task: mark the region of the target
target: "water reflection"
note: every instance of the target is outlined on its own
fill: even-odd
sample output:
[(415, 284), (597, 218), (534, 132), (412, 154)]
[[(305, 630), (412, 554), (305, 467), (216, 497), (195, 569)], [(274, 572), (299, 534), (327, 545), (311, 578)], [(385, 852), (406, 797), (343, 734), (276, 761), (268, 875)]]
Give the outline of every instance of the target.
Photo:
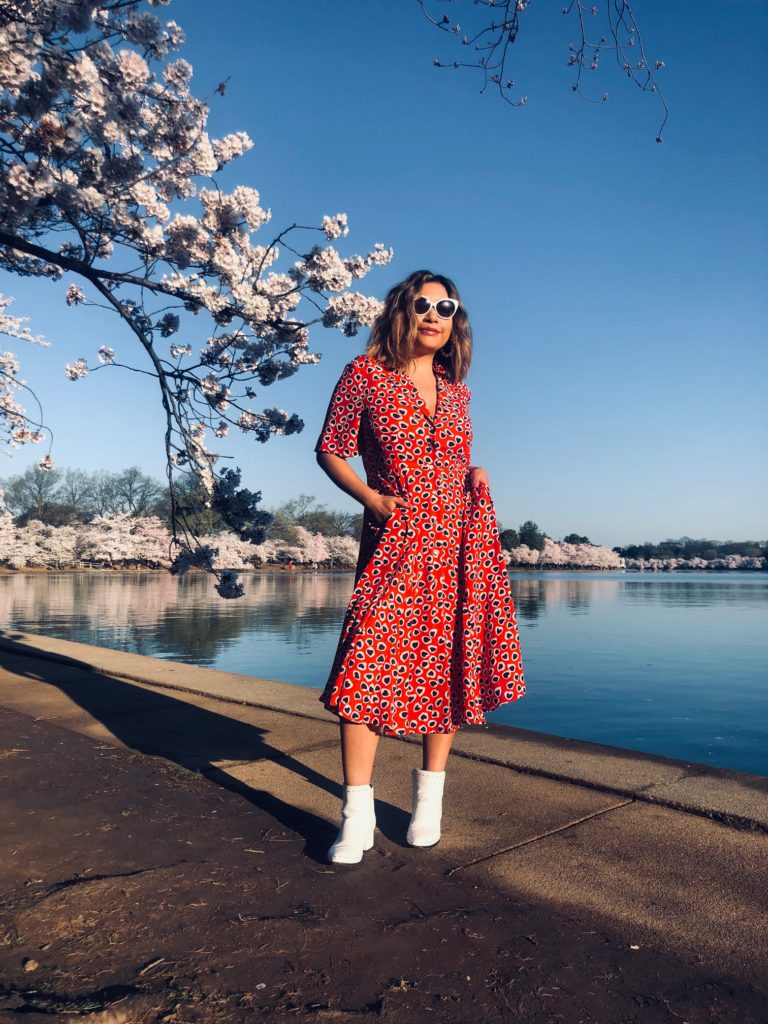
[(768, 603), (768, 578), (765, 573), (734, 574), (688, 573), (673, 576), (669, 574), (570, 574), (541, 573), (524, 575), (513, 572), (510, 577), (519, 620), (532, 624), (550, 608), (567, 606), (574, 614), (586, 614), (594, 602), (620, 602), (624, 604), (648, 604), (672, 606), (707, 607), (722, 604), (737, 606), (765, 607)]
[[(632, 574), (512, 572), (510, 577), (517, 608), (529, 691), (524, 700), (498, 709), (490, 719), (544, 731), (768, 775), (768, 716), (766, 709), (768, 649), (768, 575), (761, 573)], [(214, 591), (214, 581), (202, 574), (176, 578), (164, 573), (0, 574), (0, 625), (153, 656), (314, 687), (322, 686), (327, 678), (353, 582), (352, 574), (255, 574), (247, 577), (244, 599), (223, 602)]]
[(747, 605), (755, 607), (768, 605), (768, 587), (765, 573), (753, 573), (739, 579), (729, 579), (725, 573), (709, 574), (704, 578), (698, 575), (688, 579), (684, 576), (671, 576), (665, 573), (659, 580), (647, 579), (642, 576), (627, 578), (624, 584), (626, 601), (639, 604), (650, 603), (672, 606), (684, 605), (702, 607), (720, 604), (739, 606)]
[(350, 574), (254, 575), (246, 579), (246, 597), (235, 601), (222, 601), (213, 590), (214, 580), (201, 574), (176, 578), (166, 574), (111, 573), (107, 574), (10, 574), (0, 576), (0, 624), (32, 632), (40, 632), (88, 643), (95, 643), (139, 653), (209, 666), (216, 663), (220, 654), (244, 634), (264, 634), (291, 644), (311, 645), (314, 637), (338, 627), (351, 590)]
[(540, 573), (534, 576), (523, 577), (513, 573), (510, 577), (519, 621), (532, 624), (546, 612), (548, 606), (565, 605), (575, 614), (583, 614), (587, 612), (593, 600), (606, 597), (605, 583), (613, 587), (613, 600), (617, 595), (614, 585), (615, 581), (583, 576), (574, 576), (567, 578)]
[[(129, 650), (209, 665), (215, 662), (220, 652), (243, 634), (267, 634), (291, 644), (312, 645), (313, 639), (339, 627), (353, 585), (350, 573), (255, 574), (246, 578), (246, 594), (242, 600), (223, 601), (214, 593), (213, 580), (201, 574), (175, 578), (166, 573), (61, 574), (0, 574), (0, 623), (31, 631), (42, 631)], [(689, 574), (672, 579), (669, 575), (637, 576), (576, 573), (511, 573), (510, 577), (519, 621), (531, 627), (550, 611), (567, 609), (572, 615), (588, 615), (593, 604), (706, 608), (721, 605), (758, 608), (768, 606), (768, 580), (764, 574), (717, 575)]]

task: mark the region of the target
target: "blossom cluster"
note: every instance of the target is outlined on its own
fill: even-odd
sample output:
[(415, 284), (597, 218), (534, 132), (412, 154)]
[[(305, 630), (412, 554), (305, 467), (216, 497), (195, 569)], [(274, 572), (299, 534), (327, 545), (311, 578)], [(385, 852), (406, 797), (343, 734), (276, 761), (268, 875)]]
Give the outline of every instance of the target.
[[(14, 447), (29, 443), (40, 443), (45, 435), (38, 425), (32, 423), (18, 399), (18, 392), (26, 386), (24, 381), (18, 375), (20, 371), (20, 363), (18, 358), (13, 352), (0, 350), (0, 428), (7, 432), (9, 446)], [(0, 294), (0, 334), (16, 339), (46, 347), (50, 345), (41, 335), (33, 336), (28, 326), (29, 318), (12, 315), (7, 311), (14, 299)]]

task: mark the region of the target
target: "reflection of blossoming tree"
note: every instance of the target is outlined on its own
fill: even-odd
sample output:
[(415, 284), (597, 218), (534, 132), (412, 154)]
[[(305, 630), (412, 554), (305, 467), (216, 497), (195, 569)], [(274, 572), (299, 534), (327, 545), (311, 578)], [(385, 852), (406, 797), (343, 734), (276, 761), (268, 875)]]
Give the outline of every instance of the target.
[[(268, 514), (256, 509), (262, 494), (239, 488), (239, 470), (214, 471), (219, 456), (210, 449), (211, 437), (223, 439), (233, 426), (261, 441), (302, 430), (301, 418), (277, 408), (253, 409), (254, 383), (267, 386), (320, 359), (309, 351), (308, 327), (318, 321), (351, 336), (374, 319), (380, 304), (350, 289), (374, 266), (388, 263), (392, 253), (379, 244), (365, 256), (342, 256), (335, 247), (294, 241), (296, 234), (316, 229), (331, 243), (348, 234), (346, 214), (325, 217), (320, 228), (288, 227), (260, 246), (251, 237), (271, 219), (254, 188), (241, 185), (225, 193), (212, 176), (253, 145), (244, 131), (213, 140), (207, 132), (208, 105), (190, 93), (191, 66), (184, 60), (165, 60), (184, 40), (174, 21), (165, 24), (139, 0), (18, 1), (4, 7), (0, 32), (0, 266), (13, 273), (58, 279), (65, 271), (80, 279), (66, 290), (67, 304), (96, 303), (116, 313), (144, 356), (142, 371), (156, 378), (165, 415), (165, 438), (177, 572), (198, 563), (215, 570), (212, 550), (200, 547), (176, 498), (174, 470), (185, 466), (200, 479), (211, 506), (244, 541), (262, 541)], [(42, 422), (27, 416), (18, 400), (18, 360), (8, 352), (0, 354), (0, 422), (12, 446), (44, 440)], [(197, 315), (209, 325), (201, 347), (175, 340), (186, 314)], [(6, 315), (7, 299), (0, 298), (0, 332), (34, 341), (21, 319)], [(239, 596), (243, 590), (234, 573), (220, 573), (218, 589), (221, 596)], [(65, 367), (69, 380), (82, 379), (92, 367), (84, 356)], [(113, 348), (101, 346), (95, 370), (120, 363)], [(286, 270), (273, 269), (283, 249), (296, 258)], [(165, 6), (170, 0), (146, 0), (150, 7)], [(298, 315), (303, 299), (310, 315)], [(53, 466), (49, 453), (40, 466)]]
[[(438, 0), (417, 0), (427, 19), (440, 30), (461, 39), (461, 44), (471, 56), (468, 60), (434, 60), (436, 67), (473, 68), (483, 72), (483, 92), (490, 86), (496, 89), (503, 100), (513, 106), (525, 106), (527, 96), (516, 96), (511, 67), (512, 49), (521, 26), (521, 16), (533, 4), (532, 0), (463, 0)], [(643, 91), (656, 94), (663, 108), (663, 115), (656, 142), (662, 142), (662, 133), (668, 117), (668, 108), (658, 85), (656, 74), (666, 66), (662, 60), (648, 61), (630, 2), (626, 0), (601, 0), (600, 4), (580, 0), (566, 0), (561, 13), (574, 20), (577, 43), (569, 42), (567, 64), (576, 73), (571, 89), (592, 102), (607, 102), (608, 92), (602, 92), (599, 99), (586, 93), (584, 87), (585, 74), (599, 71), (601, 58), (604, 52), (612, 53), (621, 71)], [(464, 27), (441, 11), (440, 4), (451, 3), (453, 16), (461, 16), (465, 23)]]

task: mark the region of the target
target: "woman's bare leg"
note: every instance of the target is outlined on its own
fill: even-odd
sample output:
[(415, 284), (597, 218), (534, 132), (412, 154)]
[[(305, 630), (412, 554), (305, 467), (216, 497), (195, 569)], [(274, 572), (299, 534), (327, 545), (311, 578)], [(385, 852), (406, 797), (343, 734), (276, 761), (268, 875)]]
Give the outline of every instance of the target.
[(368, 726), (347, 721), (340, 719), (341, 735), (342, 765), (345, 786), (358, 786), (370, 784), (379, 735), (371, 730)]
[(454, 737), (454, 733), (447, 733), (441, 734), (436, 733), (423, 736), (423, 744), (422, 757), (423, 763), (422, 770), (436, 772), (444, 772), (452, 742)]

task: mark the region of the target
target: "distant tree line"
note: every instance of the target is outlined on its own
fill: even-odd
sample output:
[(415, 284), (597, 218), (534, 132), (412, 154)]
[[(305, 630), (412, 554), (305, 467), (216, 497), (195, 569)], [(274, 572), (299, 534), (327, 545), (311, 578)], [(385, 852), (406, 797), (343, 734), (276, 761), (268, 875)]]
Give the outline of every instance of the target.
[[(517, 530), (510, 528), (500, 530), (500, 537), (502, 548), (506, 550), (513, 550), (521, 545), (540, 552), (544, 550), (546, 540), (551, 539), (548, 534), (542, 531), (535, 522), (528, 520), (519, 526)], [(570, 533), (562, 539), (562, 543), (574, 545), (588, 545), (592, 543), (588, 537), (575, 533)]]
[(36, 466), (23, 473), (0, 481), (4, 508), (12, 514), (17, 525), (23, 526), (33, 519), (52, 526), (62, 526), (89, 522), (97, 516), (114, 515), (126, 512), (136, 516), (159, 515), (162, 519), (167, 488), (134, 466), (117, 473), (98, 471), (90, 473), (77, 469), (43, 471)]
[[(91, 472), (75, 469), (43, 471), (35, 465), (19, 475), (0, 480), (1, 506), (12, 514), (18, 527), (35, 520), (49, 526), (71, 526), (90, 523), (96, 518), (129, 514), (136, 517), (154, 516), (171, 529), (171, 504), (167, 485), (132, 466), (115, 473), (102, 470)], [(271, 520), (266, 529), (267, 538), (288, 545), (299, 545), (304, 531), (330, 538), (349, 537), (359, 540), (362, 530), (363, 513), (331, 510), (310, 495), (300, 495), (268, 510)], [(646, 560), (701, 559), (709, 562), (735, 555), (751, 558), (768, 558), (768, 543), (764, 541), (719, 541), (686, 537), (654, 543), (649, 542), (612, 548), (622, 558)], [(193, 474), (185, 474), (176, 483), (178, 507), (188, 515), (192, 529), (199, 537), (228, 532), (228, 525), (212, 510), (199, 511), (206, 498)], [(501, 546), (506, 552), (524, 548), (541, 553), (551, 550), (552, 539), (533, 520), (525, 520), (517, 529), (500, 527)], [(558, 543), (576, 546), (595, 545), (584, 535), (569, 533)]]
[[(170, 529), (171, 523), (171, 505), (167, 485), (133, 466), (118, 472), (99, 471), (89, 472), (77, 469), (43, 471), (35, 465), (19, 475), (0, 480), (1, 506), (12, 515), (17, 526), (25, 526), (33, 520), (49, 526), (70, 526), (89, 523), (98, 517), (117, 516), (126, 513), (136, 517), (155, 516)], [(362, 528), (362, 512), (346, 512), (329, 510), (312, 496), (303, 494), (270, 510), (271, 521), (267, 528), (268, 538), (298, 544), (299, 528), (328, 537), (349, 536), (359, 539)], [(191, 512), (204, 504), (205, 497), (193, 474), (185, 474), (176, 485), (177, 503), (190, 518), (195, 533), (201, 536), (225, 531), (229, 528), (214, 511)]]
[(613, 547), (614, 551), (623, 557), (634, 559), (683, 559), (700, 558), (706, 561), (711, 561), (733, 555), (754, 558), (768, 557), (768, 543), (755, 541), (730, 541), (723, 542), (707, 539), (697, 539), (684, 537), (677, 539), (668, 539), (656, 544), (648, 542), (638, 545), (630, 545), (623, 547)]
[[(91, 472), (75, 469), (43, 471), (35, 465), (19, 475), (0, 480), (0, 491), (5, 492), (1, 504), (12, 514), (17, 525), (24, 526), (34, 520), (50, 526), (69, 526), (91, 522), (96, 517), (115, 516), (127, 513), (137, 517), (156, 516), (166, 527), (171, 528), (171, 505), (167, 485), (142, 472), (136, 465), (115, 473), (102, 470)], [(330, 510), (310, 495), (302, 494), (268, 510), (272, 521), (266, 526), (267, 538), (293, 544), (298, 544), (299, 528), (326, 537), (350, 536), (359, 539), (362, 531), (363, 513)], [(203, 506), (206, 497), (193, 474), (185, 474), (175, 484), (177, 504), (198, 537), (226, 531), (229, 527), (212, 511), (192, 511)], [(529, 519), (515, 529), (501, 529), (502, 548), (509, 550), (524, 546), (541, 553), (549, 536)], [(590, 544), (588, 538), (570, 533), (563, 541), (574, 544)]]

